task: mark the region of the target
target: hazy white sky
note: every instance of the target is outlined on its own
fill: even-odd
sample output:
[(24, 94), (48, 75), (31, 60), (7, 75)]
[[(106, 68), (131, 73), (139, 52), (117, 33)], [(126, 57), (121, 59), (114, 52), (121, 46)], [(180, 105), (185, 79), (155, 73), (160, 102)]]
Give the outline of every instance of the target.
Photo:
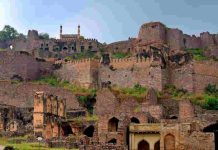
[(58, 37), (60, 24), (63, 24), (63, 33), (76, 33), (77, 25), (81, 24), (81, 34), (88, 38), (97, 38), (99, 41), (108, 43), (121, 40), (125, 40), (129, 37), (136, 37), (138, 33), (140, 26), (144, 23), (152, 21), (161, 21), (169, 27), (178, 28), (182, 29), (185, 33), (192, 34), (198, 34), (203, 31), (208, 31), (216, 34), (218, 30), (218, 20), (217, 16), (218, 4), (218, 0), (0, 0), (0, 29), (2, 29), (4, 25), (8, 24), (16, 28), (20, 32), (26, 34), (29, 29), (35, 29), (41, 32), (47, 32), (53, 37)]

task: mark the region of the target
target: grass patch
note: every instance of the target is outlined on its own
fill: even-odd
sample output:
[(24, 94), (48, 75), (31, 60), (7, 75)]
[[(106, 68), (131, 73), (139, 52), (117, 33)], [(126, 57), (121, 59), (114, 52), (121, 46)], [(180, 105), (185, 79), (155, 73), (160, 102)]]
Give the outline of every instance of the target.
[(87, 115), (89, 116), (82, 117), (78, 117), (71, 119), (67, 120), (70, 121), (72, 121), (78, 123), (83, 123), (85, 121), (89, 122), (90, 121), (98, 121), (98, 119), (99, 119), (97, 115)]
[(116, 59), (127, 58), (131, 56), (131, 54), (129, 53), (119, 52), (114, 53), (112, 54), (112, 58)]
[(22, 142), (19, 144), (14, 143), (13, 141), (18, 140), (16, 139), (21, 139), (25, 140), (27, 138), (25, 137), (16, 137), (12, 138), (0, 137), (0, 145), (7, 146), (11, 146), (16, 150), (40, 150), (38, 149), (43, 150), (63, 150), (66, 148), (47, 148), (45, 144), (41, 143), (40, 142), (40, 146), (39, 143), (32, 143)]
[[(86, 59), (90, 58), (99, 59), (95, 52), (89, 51), (84, 51), (86, 52), (76, 53), (71, 56), (70, 57), (73, 61), (73, 59), (76, 60)], [(69, 59), (69, 55), (68, 58)]]
[(46, 76), (48, 77), (43, 77), (37, 80), (33, 81), (33, 83), (38, 84), (46, 84), (51, 86), (63, 88), (71, 91), (75, 94), (77, 95), (94, 96), (96, 95), (96, 89), (92, 88), (86, 88), (74, 85), (67, 81), (62, 81), (57, 78), (58, 77), (52, 76)]
[(193, 55), (194, 60), (202, 61), (203, 60), (209, 60), (209, 58), (205, 56), (204, 55), (204, 50), (202, 49), (187, 49), (187, 51)]
[(124, 99), (128, 97), (132, 97), (138, 100), (140, 100), (146, 97), (147, 93), (147, 89), (145, 87), (141, 87), (143, 86), (136, 84), (138, 85), (133, 86), (135, 87), (130, 88), (128, 87), (124, 88), (113, 86), (115, 87), (111, 87), (111, 91), (118, 97), (122, 99)]
[(205, 109), (210, 110), (218, 110), (218, 90), (216, 87), (216, 85), (210, 84), (209, 83), (207, 87), (205, 87), (204, 93), (200, 94), (190, 93), (185, 90), (181, 89), (177, 89), (174, 85), (167, 85), (164, 90), (162, 94), (161, 92), (159, 95), (160, 98), (165, 96), (163, 95), (166, 94), (171, 98), (177, 100), (185, 99), (190, 100), (193, 104), (198, 105)]

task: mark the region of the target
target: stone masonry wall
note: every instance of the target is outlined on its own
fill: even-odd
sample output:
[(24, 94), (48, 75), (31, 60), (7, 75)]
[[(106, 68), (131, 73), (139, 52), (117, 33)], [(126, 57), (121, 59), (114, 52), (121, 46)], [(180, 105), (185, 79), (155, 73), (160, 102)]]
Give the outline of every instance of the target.
[(60, 79), (69, 81), (76, 84), (87, 87), (96, 86), (97, 83), (96, 83), (98, 75), (98, 73), (97, 71), (99, 62), (94, 60), (93, 61), (89, 59), (84, 59), (86, 60), (75, 61), (68, 63), (63, 64), (62, 68), (58, 70), (55, 71), (55, 75), (57, 75)]
[(212, 61), (197, 61), (195, 62), (194, 63), (194, 86), (195, 92), (200, 92), (204, 91), (204, 89), (210, 82), (210, 84), (214, 84), (218, 85), (218, 62)]
[(218, 85), (218, 70), (217, 72), (218, 63), (214, 61), (204, 61), (202, 62), (198, 61), (194, 61), (181, 67), (175, 68), (171, 70), (171, 84), (175, 85), (178, 88), (182, 88), (187, 90), (191, 92), (203, 92), (205, 88), (209, 83)]
[(41, 74), (51, 73), (52, 69), (52, 65), (49, 63), (43, 62), (39, 62), (27, 53), (23, 52), (5, 51), (1, 51), (0, 54), (0, 71), (1, 69), (0, 75), (0, 79), (3, 80), (9, 80), (13, 78), (14, 76), (18, 76), (22, 78), (24, 80), (31, 80), (39, 78)]
[(46, 91), (46, 93), (57, 95), (61, 97), (66, 98), (66, 103), (67, 109), (79, 109), (81, 108), (74, 94), (70, 91), (63, 89), (46, 85), (42, 85), (30, 83), (22, 83), (14, 84), (9, 82), (3, 81), (1, 81), (0, 84), (0, 103), (20, 107), (33, 107), (34, 93), (38, 91)]
[(101, 65), (99, 69), (99, 84), (103, 83), (111, 82), (111, 85), (113, 85), (125, 87), (132, 87), (137, 84), (148, 87), (152, 87), (159, 90), (162, 90), (164, 86), (165, 80), (165, 76), (164, 78), (165, 73), (163, 69), (162, 69), (158, 66), (150, 66), (151, 62), (148, 60), (137, 61), (133, 58), (129, 58), (131, 59), (115, 59), (111, 61), (110, 66), (107, 66)]

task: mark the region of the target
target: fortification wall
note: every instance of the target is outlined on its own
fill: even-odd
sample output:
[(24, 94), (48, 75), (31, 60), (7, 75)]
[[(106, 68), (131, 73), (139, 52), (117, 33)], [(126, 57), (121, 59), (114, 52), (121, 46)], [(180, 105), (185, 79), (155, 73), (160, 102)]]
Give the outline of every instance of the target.
[(194, 86), (195, 92), (203, 92), (206, 86), (210, 83), (210, 84), (214, 84), (218, 85), (218, 62), (212, 61), (195, 61), (194, 64)]
[(193, 69), (193, 63), (189, 63), (177, 68), (171, 68), (170, 74), (171, 72), (170, 79), (170, 83), (174, 85), (178, 88), (181, 89), (185, 89), (189, 91), (190, 92), (194, 92), (194, 88), (193, 81), (194, 83), (193, 74), (194, 70)]
[(92, 83), (96, 82), (97, 72), (98, 65), (100, 62), (93, 60), (87, 59), (83, 59), (85, 60), (73, 61), (69, 63), (64, 63), (60, 69), (55, 71), (54, 74), (58, 76), (60, 79), (69, 81), (76, 84), (87, 87), (94, 86), (96, 86)]
[(181, 30), (177, 29), (167, 29), (167, 42), (171, 50), (178, 51), (183, 50), (184, 48), (183, 36), (183, 32)]
[(115, 42), (110, 44), (105, 47), (107, 48), (105, 48), (107, 52), (113, 52), (111, 53), (118, 52), (123, 52), (127, 53), (128, 52), (132, 52), (133, 50), (134, 44), (133, 46), (135, 39), (128, 39), (130, 40)]
[(3, 80), (9, 80), (16, 76), (18, 76), (22, 78), (24, 80), (32, 80), (37, 78), (40, 77), (41, 73), (43, 72), (43, 73), (47, 72), (47, 73), (51, 72), (52, 68), (51, 64), (50, 64), (46, 62), (39, 62), (34, 58), (27, 53), (25, 52), (6, 51), (1, 51), (0, 54), (0, 71), (1, 69), (0, 75), (0, 79)]
[(218, 85), (218, 72), (217, 67), (218, 69), (218, 63), (214, 61), (195, 61), (190, 63), (189, 63), (182, 66), (178, 68), (175, 68), (171, 70), (171, 84), (175, 85), (178, 88), (182, 88), (187, 90), (191, 92), (195, 92), (199, 93), (203, 92), (205, 88), (209, 83)]
[(0, 103), (19, 107), (33, 107), (34, 95), (35, 92), (40, 91), (44, 91), (49, 94), (52, 94), (57, 95), (63, 98), (66, 98), (66, 103), (67, 109), (76, 109), (80, 108), (79, 104), (75, 96), (72, 92), (61, 88), (53, 87), (52, 87), (48, 85), (42, 85), (31, 83), (19, 83), (17, 84), (5, 81), (0, 81)]
[(110, 82), (112, 84), (110, 85), (115, 85), (123, 87), (132, 87), (137, 84), (148, 87), (152, 87), (156, 89), (161, 90), (163, 89), (163, 83), (165, 83), (161, 80), (163, 79), (165, 74), (163, 74), (164, 71), (159, 67), (161, 66), (149, 66), (151, 65), (151, 61), (147, 59), (148, 60), (136, 61), (138, 60), (131, 58), (133, 59), (116, 59), (111, 61), (110, 66), (107, 66), (101, 65), (99, 69), (99, 83), (106, 83)]

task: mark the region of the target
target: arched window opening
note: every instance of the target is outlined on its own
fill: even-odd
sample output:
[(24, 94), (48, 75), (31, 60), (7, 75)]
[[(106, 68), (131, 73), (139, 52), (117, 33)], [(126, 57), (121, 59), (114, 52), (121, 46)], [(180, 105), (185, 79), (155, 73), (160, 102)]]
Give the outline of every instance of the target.
[(117, 132), (118, 128), (118, 126), (119, 120), (116, 118), (114, 117), (110, 119), (108, 123), (108, 131), (111, 132)]
[(88, 127), (84, 130), (83, 134), (89, 137), (93, 137), (94, 130), (94, 126), (92, 125)]
[(63, 130), (62, 134), (63, 136), (67, 136), (71, 134), (73, 134), (71, 126), (68, 124), (63, 124), (62, 127), (62, 132)]
[(138, 150), (150, 150), (149, 145), (149, 143), (147, 141), (143, 140), (140, 142), (139, 142), (138, 146)]
[(171, 134), (167, 134), (164, 138), (164, 150), (175, 150), (175, 137)]
[(154, 150), (160, 150), (160, 141), (157, 141), (154, 146)]
[(214, 133), (215, 148), (216, 149), (218, 149), (218, 123), (214, 123), (216, 124), (212, 124), (208, 126), (203, 129), (203, 132), (210, 132)]
[(109, 139), (108, 143), (117, 144), (117, 139), (114, 138), (110, 140)]
[(132, 117), (131, 119), (131, 123), (135, 123), (139, 124), (140, 123), (139, 119), (135, 118), (137, 117)]
[(67, 50), (67, 47), (64, 47), (63, 50)]

